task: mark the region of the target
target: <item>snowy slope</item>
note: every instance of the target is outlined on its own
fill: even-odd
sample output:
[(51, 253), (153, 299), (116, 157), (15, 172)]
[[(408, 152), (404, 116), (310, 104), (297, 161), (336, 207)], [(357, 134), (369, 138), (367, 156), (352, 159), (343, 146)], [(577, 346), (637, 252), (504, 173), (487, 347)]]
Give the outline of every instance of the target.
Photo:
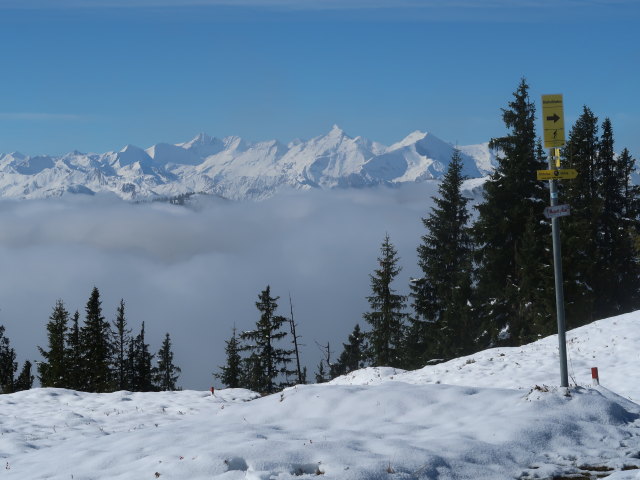
[[(503, 347), (485, 350), (469, 356), (410, 372), (397, 371), (393, 369), (365, 369), (353, 375), (338, 378), (333, 382), (341, 384), (378, 383), (389, 379), (416, 384), (435, 383), (517, 389), (527, 389), (534, 385), (554, 385), (558, 383), (560, 375), (559, 369), (557, 336), (551, 336), (521, 347)], [(640, 381), (636, 366), (640, 364), (640, 311), (608, 319), (601, 320), (580, 328), (567, 332), (567, 351), (570, 383), (585, 386), (591, 385), (591, 367), (598, 367), (601, 384), (640, 405)]]
[[(362, 370), (328, 384), (299, 386), (262, 398), (241, 389), (200, 392), (87, 394), (58, 389), (39, 389), (0, 396), (0, 454), (5, 465), (4, 478), (29, 479), (118, 479), (149, 478), (172, 479), (286, 479), (322, 477), (328, 479), (550, 479), (557, 475), (592, 478), (606, 474), (613, 480), (640, 479), (640, 406), (625, 398), (638, 395), (637, 376), (640, 312), (610, 319), (570, 332), (569, 343), (576, 381), (584, 386), (572, 387), (568, 393), (553, 386), (557, 380), (555, 336), (518, 349), (494, 349), (474, 355), (474, 362), (461, 359), (414, 372), (403, 372), (385, 368)], [(591, 388), (583, 369), (595, 362), (601, 367), (603, 387)]]
[[(110, 192), (124, 199), (147, 198), (197, 192), (221, 195), (233, 199), (264, 199), (284, 188), (296, 189), (365, 187), (383, 184), (390, 185), (441, 178), (453, 152), (453, 147), (432, 134), (414, 132), (401, 141), (388, 147), (361, 137), (351, 137), (335, 125), (328, 134), (305, 141), (296, 141), (285, 145), (276, 140), (252, 143), (238, 137), (228, 137), (221, 140), (201, 133), (189, 142), (175, 144), (159, 143), (144, 150), (130, 144), (119, 151), (100, 154), (69, 153), (61, 157), (46, 156), (30, 157), (18, 153), (0, 154), (0, 198), (44, 198), (71, 193), (95, 193)], [(491, 171), (493, 158), (485, 146), (462, 147), (465, 174), (472, 178), (481, 177)]]

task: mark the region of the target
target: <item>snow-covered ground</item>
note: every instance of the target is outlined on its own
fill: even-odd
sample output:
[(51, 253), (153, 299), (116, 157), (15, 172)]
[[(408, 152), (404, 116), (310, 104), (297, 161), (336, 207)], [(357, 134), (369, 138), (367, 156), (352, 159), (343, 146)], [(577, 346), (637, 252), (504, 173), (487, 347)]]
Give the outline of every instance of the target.
[[(640, 428), (640, 390), (638, 379), (640, 335), (640, 312), (604, 320), (568, 333), (572, 386), (568, 392), (558, 387), (557, 340), (553, 336), (524, 347), (494, 349), (412, 372), (370, 367), (323, 385), (298, 386), (261, 399), (246, 390), (232, 389), (209, 392), (134, 393), (90, 394), (58, 389), (40, 389), (0, 396), (0, 452), (3, 478), (30, 479), (255, 479), (321, 478), (332, 479), (519, 479), (564, 477), (593, 478), (607, 474), (615, 480), (640, 478)], [(602, 387), (591, 387), (590, 367), (600, 368)]]

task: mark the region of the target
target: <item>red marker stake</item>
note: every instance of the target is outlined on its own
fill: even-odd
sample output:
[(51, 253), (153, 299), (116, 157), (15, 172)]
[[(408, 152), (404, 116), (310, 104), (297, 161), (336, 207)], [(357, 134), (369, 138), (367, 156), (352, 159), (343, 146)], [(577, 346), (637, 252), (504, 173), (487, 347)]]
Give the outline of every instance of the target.
[(592, 382), (594, 386), (598, 386), (599, 384), (599, 378), (598, 369), (597, 367), (593, 367), (591, 368), (592, 378)]

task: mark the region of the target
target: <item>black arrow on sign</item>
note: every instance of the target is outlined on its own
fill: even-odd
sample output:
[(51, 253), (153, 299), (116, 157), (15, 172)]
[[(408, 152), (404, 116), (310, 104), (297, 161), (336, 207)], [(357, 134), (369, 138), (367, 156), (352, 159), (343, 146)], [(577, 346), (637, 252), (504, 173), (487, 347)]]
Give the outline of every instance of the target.
[(547, 116), (546, 119), (548, 121), (553, 121), (554, 123), (561, 119), (560, 118), (555, 112), (553, 116)]

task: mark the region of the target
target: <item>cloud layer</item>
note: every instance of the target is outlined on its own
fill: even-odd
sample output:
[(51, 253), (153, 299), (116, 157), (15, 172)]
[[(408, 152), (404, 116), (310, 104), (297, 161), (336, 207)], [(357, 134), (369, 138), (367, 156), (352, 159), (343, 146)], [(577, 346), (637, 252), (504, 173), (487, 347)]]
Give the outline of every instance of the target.
[(291, 192), (260, 203), (234, 203), (204, 198), (195, 209), (159, 204), (132, 205), (104, 198), (69, 197), (58, 201), (0, 202), (0, 261), (4, 270), (0, 280), (0, 324), (4, 324), (21, 360), (39, 360), (35, 345), (46, 346), (45, 324), (56, 300), (62, 298), (70, 311), (82, 311), (94, 284), (102, 291), (104, 315), (112, 321), (120, 298), (125, 299), (129, 321), (136, 331), (144, 320), (153, 351), (158, 350), (164, 332), (170, 332), (175, 344), (176, 361), (183, 369), (181, 384), (186, 388), (207, 389), (218, 366), (224, 363), (224, 343), (235, 323), (239, 330), (253, 328), (258, 317), (255, 302), (260, 291), (269, 283), (274, 294), (280, 296), (280, 314), (289, 314), (288, 295), (292, 296), (294, 311), (304, 345), (303, 360), (312, 374), (321, 356), (316, 343), (330, 342), (336, 358), (346, 338), (368, 307), (365, 298), (369, 293), (369, 275), (375, 267), (381, 241), (387, 231), (399, 251), (404, 266), (395, 288), (406, 294), (409, 277), (417, 275), (414, 252), (424, 231), (420, 220), (427, 213), (437, 186), (434, 182), (394, 189), (318, 192)]

